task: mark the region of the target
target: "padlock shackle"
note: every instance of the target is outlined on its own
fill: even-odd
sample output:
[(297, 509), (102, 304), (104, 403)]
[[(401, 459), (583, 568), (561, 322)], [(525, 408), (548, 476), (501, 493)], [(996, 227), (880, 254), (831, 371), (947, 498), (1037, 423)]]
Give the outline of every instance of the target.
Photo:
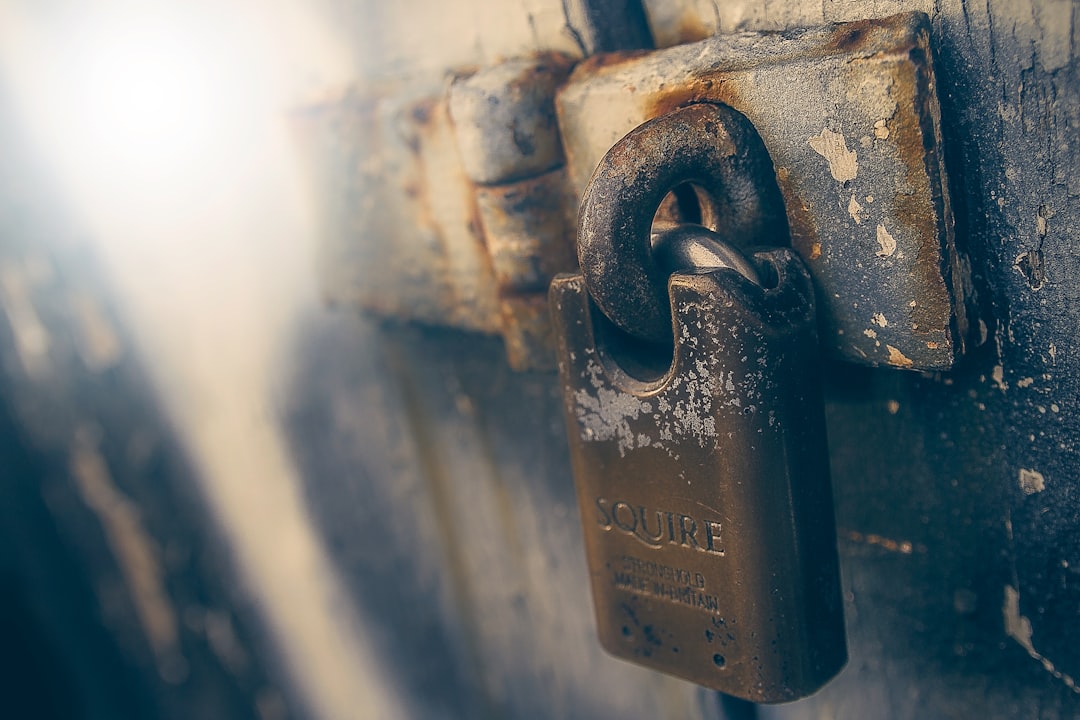
[(652, 254), (659, 267), (668, 274), (680, 273), (703, 274), (720, 269), (733, 269), (757, 285), (762, 284), (758, 271), (745, 255), (729, 243), (725, 242), (719, 234), (703, 226), (694, 224), (681, 224), (654, 235), (652, 239)]
[(651, 234), (654, 215), (667, 193), (686, 182), (696, 185), (709, 195), (716, 210), (722, 236), (738, 245), (785, 246), (790, 243), (787, 217), (772, 163), (762, 140), (747, 118), (732, 108), (718, 103), (695, 103), (644, 123), (617, 142), (601, 160), (583, 195), (579, 211), (578, 256), (588, 289), (598, 307), (616, 326), (635, 337), (655, 342), (668, 342), (672, 336), (667, 280), (669, 274), (654, 257)]

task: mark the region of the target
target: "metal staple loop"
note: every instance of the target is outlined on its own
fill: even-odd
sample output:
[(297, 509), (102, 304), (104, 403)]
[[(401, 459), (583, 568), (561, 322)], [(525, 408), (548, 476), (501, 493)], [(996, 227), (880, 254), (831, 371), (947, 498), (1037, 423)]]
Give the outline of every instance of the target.
[(724, 237), (739, 245), (789, 245), (787, 216), (770, 157), (758, 133), (744, 115), (720, 103), (700, 103), (686, 106), (639, 126), (616, 143), (602, 159), (585, 190), (579, 212), (578, 249), (580, 265), (591, 296), (606, 316), (623, 331), (642, 339), (662, 343), (671, 337), (670, 303), (667, 294), (667, 272), (655, 259), (650, 238), (654, 214), (668, 192), (685, 183), (694, 183), (710, 197)]

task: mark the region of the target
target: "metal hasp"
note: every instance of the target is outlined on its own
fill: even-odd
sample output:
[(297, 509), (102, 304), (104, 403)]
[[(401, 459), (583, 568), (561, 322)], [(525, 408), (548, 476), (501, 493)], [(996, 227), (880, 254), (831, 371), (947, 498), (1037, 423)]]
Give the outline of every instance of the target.
[(545, 291), (553, 274), (574, 269), (572, 241), (575, 200), (567, 180), (553, 104), (555, 89), (566, 79), (574, 59), (558, 53), (541, 53), (527, 58), (511, 58), (491, 67), (458, 71), (451, 79), (366, 87), (294, 112), (293, 125), (307, 163), (321, 226), (319, 269), (323, 293), (329, 301), (379, 316), (503, 336), (510, 365), (519, 370), (550, 370), (555, 367)]
[(768, 155), (753, 127), (736, 110), (715, 104), (696, 104), (643, 124), (620, 140), (601, 161), (583, 196), (577, 236), (583, 274), (555, 278), (550, 293), (572, 462), (601, 643), (611, 654), (756, 702), (785, 702), (812, 694), (839, 671), (847, 659), (812, 282), (801, 260), (788, 248), (760, 250), (749, 263), (716, 232), (685, 224), (654, 234), (654, 215), (669, 191), (692, 181), (720, 227), (746, 245), (783, 245), (787, 239), (786, 225)]
[(580, 194), (603, 156), (624, 135), (647, 120), (692, 102), (717, 101), (733, 107), (752, 121), (774, 162), (790, 225), (792, 246), (807, 264), (816, 285), (823, 347), (833, 355), (857, 363), (926, 370), (949, 369), (963, 351), (968, 330), (969, 270), (956, 245), (941, 147), (940, 114), (936, 95), (927, 17), (920, 12), (795, 32), (718, 35), (703, 41), (645, 54), (603, 55), (581, 62), (555, 99), (570, 181)]

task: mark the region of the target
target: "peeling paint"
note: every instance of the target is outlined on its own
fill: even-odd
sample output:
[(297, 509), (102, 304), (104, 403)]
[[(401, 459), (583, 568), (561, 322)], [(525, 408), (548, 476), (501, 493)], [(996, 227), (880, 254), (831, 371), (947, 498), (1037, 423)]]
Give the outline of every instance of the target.
[(1041, 472), (1031, 469), (1021, 468), (1019, 471), (1019, 486), (1025, 495), (1030, 495), (1039, 493), (1045, 490), (1045, 479)]
[(1007, 391), (1008, 385), (1004, 380), (1004, 373), (1003, 366), (999, 364), (994, 366), (992, 370), (991, 377), (994, 385), (1003, 392)]
[(575, 393), (576, 413), (582, 429), (582, 439), (586, 441), (603, 441), (618, 440), (621, 455), (639, 445), (648, 445), (651, 439), (643, 437), (641, 443), (630, 427), (629, 422), (653, 411), (651, 405), (631, 394), (622, 392), (603, 386), (599, 379), (601, 369), (595, 362), (589, 361), (588, 370), (591, 377), (591, 383), (596, 391), (595, 395), (581, 389)]
[(1040, 242), (1039, 247), (1023, 251), (1014, 257), (1013, 269), (1021, 275), (1032, 291), (1040, 291), (1046, 283), (1047, 277), (1044, 257)]
[(861, 224), (862, 219), (861, 212), (863, 211), (863, 207), (856, 199), (854, 194), (852, 194), (847, 208), (849, 214), (856, 224)]
[(871, 317), (871, 322), (880, 327), (883, 328), (888, 326), (888, 322), (884, 314), (880, 313), (876, 313)]
[(1072, 677), (1058, 670), (1050, 660), (1039, 653), (1033, 645), (1032, 640), (1033, 631), (1030, 620), (1025, 616), (1021, 615), (1019, 609), (1019, 590), (1009, 585), (1005, 585), (1004, 589), (1003, 618), (1006, 633), (1028, 652), (1031, 657), (1039, 662), (1045, 670), (1056, 678), (1060, 680), (1075, 693), (1080, 693), (1080, 688)]
[(808, 142), (812, 149), (827, 160), (833, 178), (839, 182), (847, 182), (855, 179), (858, 171), (857, 155), (854, 150), (848, 150), (844, 136), (825, 127), (819, 135), (809, 137)]
[(890, 131), (886, 123), (886, 119), (878, 119), (874, 125), (874, 134), (876, 139), (883, 140), (889, 139)]
[(875, 253), (879, 257), (885, 257), (892, 256), (896, 250), (897, 244), (894, 238), (888, 231), (883, 224), (878, 224), (876, 232), (876, 236), (880, 249)]
[(903, 354), (898, 348), (887, 344), (886, 348), (889, 354), (889, 362), (894, 365), (905, 367), (911, 367), (913, 363), (910, 359)]

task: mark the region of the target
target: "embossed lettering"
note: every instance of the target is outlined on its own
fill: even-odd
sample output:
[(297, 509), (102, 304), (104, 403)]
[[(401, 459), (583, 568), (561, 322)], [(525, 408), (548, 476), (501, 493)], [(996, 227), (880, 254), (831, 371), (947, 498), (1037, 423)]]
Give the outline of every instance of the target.
[[(695, 548), (700, 548), (696, 538), (697, 525), (695, 520), (691, 516), (679, 514), (680, 544)], [(686, 526), (689, 522), (689, 527)]]
[(659, 545), (664, 535), (664, 530), (662, 520), (664, 513), (657, 511), (656, 513), (657, 524), (656, 533), (654, 534), (649, 530), (647, 518), (648, 514), (644, 506), (638, 506), (640, 520), (641, 520), (640, 526), (641, 532), (638, 537), (649, 544), (654, 544)]
[[(595, 503), (598, 512), (597, 523), (604, 530), (615, 529), (627, 535), (631, 535), (649, 547), (659, 547), (666, 543), (721, 556), (725, 554), (720, 539), (721, 523), (713, 520), (699, 520), (688, 514), (678, 513), (663, 509), (650, 509), (643, 505), (636, 505), (624, 500), (613, 501), (597, 496)], [(704, 540), (699, 540), (698, 531), (704, 531)], [(655, 526), (652, 519), (655, 515)]]
[(611, 519), (605, 507), (606, 500), (598, 497), (596, 500), (596, 505), (600, 516), (598, 522), (601, 527), (608, 530), (612, 524)]
[[(637, 525), (638, 521), (637, 516), (633, 509), (628, 503), (620, 501), (615, 503), (612, 507), (612, 516), (615, 524), (620, 530), (633, 535), (637, 529)], [(627, 524), (624, 520), (620, 518), (620, 509), (628, 511), (633, 524)], [(622, 514), (625, 518), (625, 513)]]
[(723, 547), (719, 545), (720, 539), (721, 523), (709, 520), (705, 522), (706, 537), (707, 543), (706, 547), (707, 551), (723, 555), (724, 553)]

